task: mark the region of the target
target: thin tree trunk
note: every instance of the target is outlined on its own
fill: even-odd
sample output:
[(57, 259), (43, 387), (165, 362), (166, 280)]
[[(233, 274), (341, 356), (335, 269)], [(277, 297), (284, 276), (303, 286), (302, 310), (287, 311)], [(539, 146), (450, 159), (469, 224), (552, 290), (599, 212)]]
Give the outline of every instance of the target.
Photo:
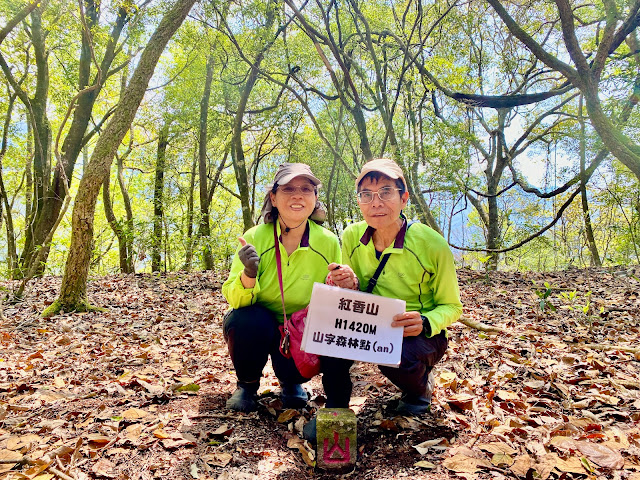
[(125, 233), (121, 225), (118, 221), (114, 213), (110, 193), (110, 175), (107, 175), (104, 180), (102, 189), (103, 193), (103, 203), (106, 219), (114, 232), (118, 240), (119, 258), (120, 271), (123, 273), (128, 273), (127, 258), (127, 246)]
[(166, 152), (168, 144), (169, 124), (166, 120), (160, 131), (158, 142), (157, 157), (155, 172), (154, 193), (154, 213), (152, 247), (152, 272), (157, 272), (161, 270), (161, 265), (162, 257), (161, 253), (163, 236), (163, 212), (164, 174), (166, 162)]
[[(32, 168), (33, 146), (33, 141), (32, 128), (30, 122), (27, 121), (27, 160), (25, 164), (25, 219), (31, 218), (32, 212), (31, 210), (33, 201), (34, 186)], [(28, 230), (28, 225), (25, 225), (25, 237)]]
[(97, 142), (87, 168), (80, 182), (73, 209), (71, 242), (61, 286), (59, 298), (42, 314), (46, 316), (54, 314), (62, 308), (66, 311), (90, 309), (86, 292), (92, 243), (96, 200), (105, 177), (109, 172), (111, 163), (122, 140), (129, 129), (159, 59), (167, 43), (181, 24), (196, 0), (177, 0), (171, 9), (165, 14), (144, 50), (127, 89), (122, 96), (114, 113)]
[[(28, 115), (34, 142), (33, 167), (33, 182), (34, 194), (32, 198), (32, 203), (29, 209), (31, 214), (26, 220), (25, 244), (29, 245), (34, 237), (46, 237), (47, 233), (38, 229), (38, 220), (41, 216), (44, 203), (44, 199), (47, 194), (50, 168), (51, 142), (51, 129), (47, 115), (48, 92), (49, 84), (48, 54), (45, 44), (45, 36), (42, 30), (42, 6), (31, 12), (31, 27), (30, 31), (36, 65), (35, 95), (30, 99), (27, 93), (17, 84), (13, 86), (18, 96), (25, 105)], [(15, 269), (14, 276), (21, 279), (31, 264), (32, 253), (28, 264), (21, 261), (19, 266)], [(11, 73), (3, 68), (7, 77), (11, 80)], [(44, 268), (44, 264), (38, 268), (41, 272)], [(49, 252), (45, 250), (44, 259)]]
[(117, 163), (117, 174), (118, 182), (125, 210), (126, 218), (125, 226), (124, 230), (127, 247), (127, 273), (134, 273), (134, 247), (133, 249), (135, 235), (133, 211), (130, 197), (125, 183), (124, 172), (124, 164), (125, 156), (120, 156), (116, 155)]
[(208, 193), (209, 189), (208, 174), (207, 149), (208, 111), (214, 67), (214, 58), (212, 54), (207, 61), (205, 84), (200, 106), (199, 144), (198, 157), (199, 186), (200, 204), (200, 216), (198, 237), (203, 241), (203, 258), (205, 270), (212, 270), (214, 265), (210, 243), (209, 198)]
[(187, 211), (186, 250), (185, 257), (184, 270), (189, 271), (191, 270), (194, 243), (193, 234), (194, 207), (195, 184), (197, 163), (198, 161), (197, 155), (194, 155), (194, 159), (192, 165), (190, 179), (189, 198), (188, 196)]
[(8, 195), (4, 183), (2, 170), (4, 157), (8, 147), (8, 133), (11, 121), (14, 103), (16, 97), (13, 95), (8, 98), (7, 111), (3, 128), (2, 143), (0, 149), (0, 227), (4, 218), (6, 218), (7, 248), (7, 271), (12, 275), (17, 261), (17, 257), (15, 237), (15, 232), (13, 222), (12, 210)]
[(418, 168), (423, 158), (423, 151), (421, 147), (422, 141), (421, 129), (418, 124), (415, 111), (413, 107), (412, 90), (412, 86), (409, 82), (407, 90), (408, 97), (407, 101), (408, 117), (413, 139), (414, 160), (411, 168), (405, 177), (408, 181), (408, 185), (411, 202), (415, 205), (420, 221), (444, 236), (431, 211), (429, 206), (424, 199), (419, 184), (419, 177)]
[(585, 124), (583, 116), (583, 97), (581, 94), (579, 104), (580, 139), (580, 184), (581, 196), (586, 238), (590, 253), (591, 265), (599, 267), (603, 265), (602, 264), (594, 237), (588, 203), (586, 184), (587, 180), (585, 172), (586, 155), (585, 138)]

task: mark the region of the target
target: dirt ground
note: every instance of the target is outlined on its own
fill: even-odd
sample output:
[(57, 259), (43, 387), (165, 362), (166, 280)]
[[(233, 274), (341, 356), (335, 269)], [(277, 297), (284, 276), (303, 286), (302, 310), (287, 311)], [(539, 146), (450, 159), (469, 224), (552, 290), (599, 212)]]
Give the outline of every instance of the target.
[[(640, 480), (640, 268), (623, 267), (540, 273), (486, 273), (459, 270), (466, 320), (482, 323), (480, 330), (458, 323), (451, 325), (449, 350), (439, 365), (432, 413), (424, 418), (398, 417), (391, 407), (399, 392), (370, 364), (357, 363), (352, 370), (355, 384), (351, 405), (358, 417), (358, 458), (355, 470), (342, 476), (314, 469), (314, 449), (300, 437), (301, 428), (324, 402), (319, 377), (306, 384), (312, 400), (308, 409), (284, 410), (278, 397), (278, 382), (268, 365), (261, 383), (260, 410), (250, 414), (227, 412), (224, 403), (234, 388), (235, 378), (222, 336), (221, 321), (227, 306), (219, 290), (225, 275), (195, 273), (118, 275), (93, 279), (89, 285), (90, 301), (107, 309), (105, 313), (64, 313), (44, 321), (38, 314), (55, 299), (61, 279), (49, 277), (31, 283), (21, 304), (3, 304), (0, 332), (0, 478), (38, 480), (104, 478), (131, 479), (382, 479), (517, 478), (564, 479), (579, 478)], [(16, 285), (1, 282), (3, 297)]]

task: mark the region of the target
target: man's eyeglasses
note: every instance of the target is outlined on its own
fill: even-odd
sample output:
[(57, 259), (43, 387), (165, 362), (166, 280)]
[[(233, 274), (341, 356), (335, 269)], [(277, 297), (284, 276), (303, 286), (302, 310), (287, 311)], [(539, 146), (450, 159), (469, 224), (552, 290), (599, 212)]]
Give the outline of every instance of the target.
[(397, 192), (402, 190), (398, 188), (387, 187), (383, 187), (376, 192), (366, 190), (358, 192), (357, 195), (358, 201), (363, 204), (367, 204), (372, 202), (374, 198), (374, 195), (377, 195), (381, 201), (390, 201), (394, 199)]
[(311, 195), (316, 193), (314, 187), (310, 185), (295, 186), (287, 185), (278, 186), (277, 190), (281, 192), (286, 195), (292, 195), (297, 192), (301, 193), (301, 194), (306, 196)]

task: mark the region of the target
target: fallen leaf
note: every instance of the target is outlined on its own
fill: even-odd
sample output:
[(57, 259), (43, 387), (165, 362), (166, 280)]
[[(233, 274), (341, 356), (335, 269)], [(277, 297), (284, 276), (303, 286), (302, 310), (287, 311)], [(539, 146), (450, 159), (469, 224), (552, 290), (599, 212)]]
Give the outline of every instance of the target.
[(497, 467), (507, 467), (513, 465), (515, 460), (509, 455), (504, 453), (497, 453), (492, 456), (491, 461), (492, 464)]
[(297, 410), (293, 409), (287, 409), (280, 414), (277, 420), (280, 423), (285, 423), (300, 415), (300, 414)]
[(525, 477), (530, 469), (531, 469), (534, 463), (533, 458), (526, 454), (516, 458), (513, 464), (510, 468), (511, 471), (519, 477)]
[(316, 464), (315, 459), (315, 454), (313, 450), (307, 449), (305, 445), (301, 444), (302, 445), (298, 445), (298, 449), (306, 465), (310, 467), (315, 467)]
[(89, 434), (87, 437), (87, 441), (90, 447), (95, 448), (99, 448), (103, 447), (109, 443), (110, 441), (109, 437), (101, 434)]
[(456, 380), (456, 373), (449, 371), (442, 371), (438, 376), (436, 380), (437, 385), (444, 388), (451, 387), (455, 384)]
[(233, 458), (232, 454), (221, 452), (215, 452), (217, 453), (203, 455), (202, 459), (203, 458), (205, 462), (213, 466), (224, 467), (230, 463)]
[(223, 424), (214, 431), (213, 430), (212, 435), (217, 436), (227, 436), (231, 434), (235, 428), (231, 427), (227, 427), (229, 426), (227, 424)]
[(594, 463), (602, 467), (614, 469), (621, 469), (624, 465), (624, 460), (620, 453), (606, 446), (584, 441), (576, 442), (577, 446), (581, 453)]
[(484, 450), (493, 454), (503, 453), (509, 455), (513, 455), (517, 453), (517, 451), (507, 444), (503, 442), (491, 442), (493, 443), (477, 444), (477, 448)]
[(137, 440), (141, 435), (143, 430), (143, 426), (140, 424), (132, 424), (134, 425), (130, 425), (125, 429), (124, 433), (127, 438), (131, 440)]
[(287, 440), (287, 448), (293, 449), (297, 449), (300, 444), (303, 444), (304, 440), (297, 436), (293, 436)]
[(580, 459), (576, 457), (569, 457), (565, 459), (558, 457), (556, 460), (555, 466), (558, 470), (562, 472), (582, 474), (589, 473), (586, 472)]
[(462, 393), (460, 394), (456, 394), (451, 397), (446, 399), (447, 403), (454, 405), (462, 410), (472, 410), (473, 408), (474, 401), (476, 397), (469, 394)]
[(421, 461), (420, 461), (414, 464), (415, 467), (418, 467), (428, 469), (435, 469), (436, 467), (436, 465), (428, 461), (423, 461), (425, 460)]
[(442, 463), (445, 468), (458, 473), (476, 473), (484, 467), (490, 466), (486, 460), (470, 457), (463, 454), (456, 454), (455, 456), (447, 458)]
[[(0, 466), (0, 472), (11, 470), (18, 463), (17, 461), (22, 459), (22, 455), (16, 452), (6, 449), (2, 449), (4, 450), (0, 450)], [(10, 461), (13, 463), (4, 463)]]
[(505, 390), (499, 390), (497, 391), (496, 392), (496, 396), (506, 401), (518, 400), (520, 399), (519, 395), (514, 392)]
[(118, 476), (118, 475), (114, 470), (115, 465), (107, 459), (101, 458), (90, 468), (92, 472), (99, 476), (110, 478), (114, 478)]
[(195, 392), (199, 391), (200, 387), (200, 386), (194, 383), (188, 383), (190, 384), (182, 385), (178, 386), (175, 390), (177, 392)]
[(146, 417), (149, 413), (141, 409), (135, 408), (130, 408), (122, 413), (122, 417), (125, 419), (130, 420), (137, 420)]
[(413, 448), (414, 448), (422, 455), (426, 454), (429, 450), (429, 446), (430, 447), (441, 444), (442, 442), (446, 440), (442, 437), (439, 438), (425, 441), (417, 445), (414, 445)]

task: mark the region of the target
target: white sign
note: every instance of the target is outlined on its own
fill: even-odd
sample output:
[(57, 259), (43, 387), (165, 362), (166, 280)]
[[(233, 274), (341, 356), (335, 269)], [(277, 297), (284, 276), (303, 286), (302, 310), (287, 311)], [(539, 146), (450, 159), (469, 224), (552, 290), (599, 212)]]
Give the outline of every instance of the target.
[(392, 317), (405, 311), (406, 304), (404, 300), (383, 297), (367, 293), (318, 283), (314, 283), (301, 348), (308, 353), (394, 366), (400, 364), (403, 336), (403, 328), (391, 327)]

